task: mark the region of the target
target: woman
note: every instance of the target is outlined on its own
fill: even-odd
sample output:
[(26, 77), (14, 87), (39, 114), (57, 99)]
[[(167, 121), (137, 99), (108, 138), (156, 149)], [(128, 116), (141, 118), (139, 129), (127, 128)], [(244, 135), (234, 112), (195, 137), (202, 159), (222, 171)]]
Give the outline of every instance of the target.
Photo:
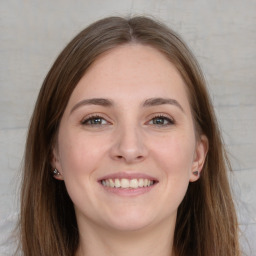
[(200, 69), (195, 59), (187, 47), (176, 34), (162, 24), (144, 17), (137, 17), (129, 19), (111, 17), (96, 22), (84, 30), (71, 41), (58, 57), (42, 85), (31, 121), (27, 140), (22, 188), (20, 230), (21, 236), (21, 249), (24, 255), (90, 256), (95, 255), (154, 255), (191, 256), (240, 255), (238, 241), (238, 224), (227, 178), (229, 166), (215, 117)]

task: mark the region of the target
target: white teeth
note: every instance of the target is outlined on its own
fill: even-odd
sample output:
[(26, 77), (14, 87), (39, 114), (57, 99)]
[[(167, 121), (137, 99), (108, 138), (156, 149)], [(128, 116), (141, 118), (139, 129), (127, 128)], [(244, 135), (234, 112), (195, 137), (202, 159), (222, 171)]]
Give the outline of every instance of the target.
[(139, 178), (141, 179), (128, 179), (122, 178), (121, 180), (119, 179), (110, 179), (102, 180), (101, 182), (103, 186), (114, 188), (137, 188), (146, 187), (150, 186), (154, 184), (153, 180), (145, 179)]
[(110, 186), (110, 187), (114, 187), (115, 185), (114, 181), (111, 179), (109, 180)]
[(120, 180), (119, 179), (115, 179), (115, 187), (117, 188), (121, 187)]
[(137, 179), (133, 179), (131, 180), (130, 181), (130, 187), (133, 188), (138, 188), (138, 180)]
[(130, 183), (128, 179), (121, 179), (121, 187), (124, 188), (129, 188)]
[(144, 182), (143, 179), (139, 179), (139, 184), (138, 185), (139, 187), (143, 187), (144, 186)]
[(148, 185), (148, 180), (146, 178), (144, 181), (144, 187), (147, 187)]

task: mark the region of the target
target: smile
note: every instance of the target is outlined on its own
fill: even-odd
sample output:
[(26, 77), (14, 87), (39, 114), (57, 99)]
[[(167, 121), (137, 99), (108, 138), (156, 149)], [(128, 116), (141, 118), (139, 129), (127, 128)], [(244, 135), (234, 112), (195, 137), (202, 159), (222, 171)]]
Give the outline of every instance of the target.
[(141, 178), (137, 179), (136, 178), (130, 179), (124, 178), (120, 179), (116, 178), (117, 179), (104, 179), (100, 181), (103, 186), (106, 187), (116, 188), (127, 189), (135, 189), (140, 188), (147, 187), (151, 186), (155, 184), (155, 182), (156, 181), (145, 178)]

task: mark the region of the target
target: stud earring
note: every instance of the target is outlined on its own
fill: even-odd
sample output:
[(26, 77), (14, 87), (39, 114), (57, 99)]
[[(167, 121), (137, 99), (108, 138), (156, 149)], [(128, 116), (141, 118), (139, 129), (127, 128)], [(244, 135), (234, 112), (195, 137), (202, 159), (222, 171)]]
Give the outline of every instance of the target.
[(60, 175), (59, 171), (55, 168), (53, 172), (53, 176), (57, 176)]
[(192, 173), (196, 176), (200, 177), (200, 172), (199, 171), (195, 171)]

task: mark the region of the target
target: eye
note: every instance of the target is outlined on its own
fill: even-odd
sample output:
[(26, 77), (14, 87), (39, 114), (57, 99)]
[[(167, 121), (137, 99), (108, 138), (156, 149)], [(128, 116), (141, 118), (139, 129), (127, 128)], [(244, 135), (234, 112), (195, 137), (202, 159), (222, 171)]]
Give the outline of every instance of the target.
[(149, 121), (150, 126), (151, 125), (164, 126), (172, 125), (174, 124), (174, 120), (173, 120), (170, 118), (163, 115), (158, 115), (160, 116), (156, 116)]
[(110, 123), (103, 118), (103, 117), (96, 115), (95, 116), (91, 116), (83, 120), (82, 120), (81, 124), (83, 125), (94, 126), (106, 125)]

